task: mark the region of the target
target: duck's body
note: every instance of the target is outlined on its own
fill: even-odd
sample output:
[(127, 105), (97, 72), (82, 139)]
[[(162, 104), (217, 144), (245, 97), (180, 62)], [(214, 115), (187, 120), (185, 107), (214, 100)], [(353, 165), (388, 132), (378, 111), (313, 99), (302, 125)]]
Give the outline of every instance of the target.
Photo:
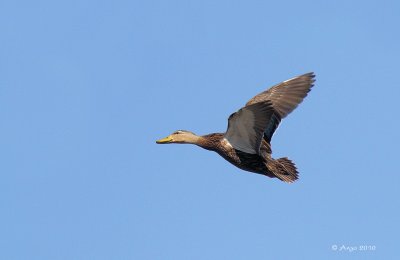
[[(216, 152), (226, 160), (235, 166), (243, 170), (268, 176), (272, 178), (277, 177), (273, 172), (280, 173), (279, 164), (271, 156), (271, 151), (270, 144), (263, 139), (260, 149), (260, 154), (250, 154), (234, 148), (225, 137), (225, 133), (213, 133), (199, 137), (195, 143), (193, 143), (207, 150)], [(289, 177), (290, 177), (294, 180), (297, 179), (297, 171), (293, 171), (293, 176), (286, 176), (284, 173), (281, 177), (284, 181), (291, 182)], [(289, 159), (281, 158), (281, 162), (286, 160), (290, 163)]]
[(314, 73), (308, 73), (283, 82), (256, 96), (247, 103), (246, 106), (230, 116), (228, 122), (228, 128), (226, 133), (214, 133), (202, 136), (198, 136), (191, 132), (183, 130), (177, 131), (165, 138), (156, 142), (161, 144), (168, 143), (185, 143), (194, 144), (208, 150), (215, 151), (225, 159), (234, 165), (243, 170), (260, 174), (273, 178), (278, 178), (283, 181), (288, 182), (292, 182), (298, 179), (298, 173), (294, 163), (287, 158), (273, 159), (271, 155), (272, 152), (270, 142), (272, 136), (282, 119), (293, 110), (300, 103), (310, 90), (313, 85), (314, 79)]

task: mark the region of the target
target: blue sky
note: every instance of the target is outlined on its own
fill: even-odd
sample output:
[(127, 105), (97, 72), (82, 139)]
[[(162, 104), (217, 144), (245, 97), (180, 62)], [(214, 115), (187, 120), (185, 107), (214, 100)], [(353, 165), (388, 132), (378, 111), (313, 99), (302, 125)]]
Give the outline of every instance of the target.
[[(398, 259), (399, 207), (399, 168), (397, 164), (400, 126), (398, 117), (400, 88), (399, 72), (400, 44), (400, 4), (394, 1), (37, 1), (16, 1), (0, 2), (0, 148), (1, 163), (0, 196), (0, 259), (351, 259)], [(300, 170), (300, 180), (292, 185), (237, 169), (215, 154), (190, 145), (156, 145), (154, 141), (178, 129), (187, 129), (199, 134), (225, 131), (228, 116), (245, 104), (248, 99), (276, 83), (310, 71), (316, 72), (316, 85), (303, 103), (283, 121), (272, 141), (273, 157), (289, 156)], [(376, 246), (374, 251), (332, 250), (335, 245), (339, 247)]]

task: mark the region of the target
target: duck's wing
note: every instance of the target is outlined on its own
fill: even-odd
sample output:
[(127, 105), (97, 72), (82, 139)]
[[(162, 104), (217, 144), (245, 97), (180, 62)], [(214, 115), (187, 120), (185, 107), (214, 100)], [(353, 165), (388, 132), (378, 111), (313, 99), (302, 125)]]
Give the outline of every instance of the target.
[(269, 100), (272, 104), (274, 109), (278, 112), (281, 118), (285, 117), (290, 113), (301, 103), (313, 86), (315, 76), (313, 72), (309, 72), (311, 73), (304, 74), (282, 82), (276, 85), (265, 91), (260, 93), (247, 102), (246, 106), (260, 102)]
[(235, 149), (251, 154), (260, 154), (260, 147), (266, 127), (269, 121), (274, 117), (276, 113), (272, 107), (272, 103), (269, 101), (263, 101), (242, 108), (230, 116), (228, 120), (228, 128), (224, 137)]
[(315, 74), (311, 71), (310, 73), (304, 74), (282, 82), (259, 94), (254, 97), (246, 103), (246, 106), (250, 106), (259, 102), (270, 101), (274, 110), (278, 113), (279, 117), (274, 120), (270, 121), (268, 126), (266, 128), (264, 139), (270, 143), (273, 134), (279, 124), (280, 120), (287, 116), (290, 113), (301, 103), (313, 86)]

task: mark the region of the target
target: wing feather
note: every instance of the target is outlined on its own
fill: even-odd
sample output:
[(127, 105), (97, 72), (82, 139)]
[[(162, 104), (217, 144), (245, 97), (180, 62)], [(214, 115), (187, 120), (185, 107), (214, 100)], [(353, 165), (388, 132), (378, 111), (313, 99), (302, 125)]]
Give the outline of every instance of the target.
[(259, 102), (242, 108), (230, 116), (228, 120), (228, 128), (225, 137), (230, 144), (236, 149), (251, 154), (260, 154), (260, 147), (263, 137), (265, 129), (269, 127), (269, 123), (276, 113), (273, 109), (270, 101), (265, 101), (263, 102)]
[(265, 131), (264, 135), (264, 139), (268, 142), (270, 142), (272, 137), (280, 122), (280, 121), (290, 113), (301, 103), (313, 86), (315, 74), (311, 71), (310, 73), (304, 74), (282, 82), (276, 85), (265, 91), (260, 93), (247, 102), (245, 106), (249, 106), (257, 103), (262, 102), (268, 101), (272, 103), (272, 107), (277, 113), (271, 120), (268, 125)]
[(279, 114), (281, 118), (285, 117), (290, 113), (301, 103), (313, 86), (315, 76), (313, 72), (309, 72), (311, 73), (304, 74), (282, 82), (276, 85), (265, 91), (260, 93), (247, 102), (246, 106), (254, 104), (259, 102), (266, 101), (271, 101), (273, 107)]

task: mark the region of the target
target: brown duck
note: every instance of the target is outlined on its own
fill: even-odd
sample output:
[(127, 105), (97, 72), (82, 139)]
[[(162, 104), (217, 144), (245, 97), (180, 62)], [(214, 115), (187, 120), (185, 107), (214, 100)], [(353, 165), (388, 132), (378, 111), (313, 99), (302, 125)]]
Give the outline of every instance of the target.
[(208, 150), (215, 151), (229, 162), (243, 170), (260, 174), (273, 178), (277, 178), (285, 182), (291, 183), (298, 179), (298, 173), (295, 164), (287, 158), (273, 159), (271, 156), (272, 152), (270, 143), (271, 139), (281, 120), (296, 108), (301, 103), (313, 86), (315, 74), (311, 72), (285, 81), (276, 85), (252, 98), (244, 107), (231, 115), (228, 120), (228, 127), (226, 133), (215, 133), (199, 136), (189, 131), (183, 130), (176, 131), (167, 137), (157, 141), (158, 144), (167, 144), (171, 143), (188, 144), (194, 144)]

